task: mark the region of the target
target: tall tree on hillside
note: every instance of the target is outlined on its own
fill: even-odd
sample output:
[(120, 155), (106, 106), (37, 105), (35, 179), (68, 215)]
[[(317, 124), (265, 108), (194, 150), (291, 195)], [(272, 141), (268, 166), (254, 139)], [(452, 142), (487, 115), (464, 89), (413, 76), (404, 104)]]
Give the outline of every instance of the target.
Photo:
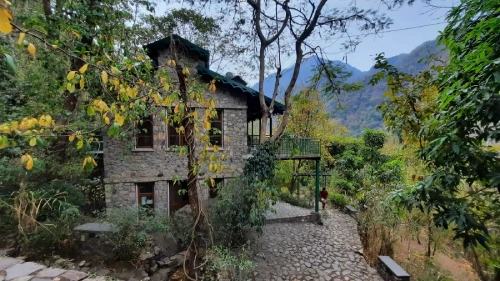
[[(495, 190), (500, 191), (500, 154), (489, 147), (487, 142), (500, 142), (500, 115), (497, 111), (500, 107), (500, 35), (500, 2), (493, 0), (472, 0), (462, 2), (447, 15), (448, 24), (439, 40), (450, 50), (450, 63), (441, 74), (439, 82), (440, 88), (438, 99), (439, 112), (435, 113), (435, 120), (427, 127), (429, 144), (422, 150), (421, 155), (433, 170), (432, 175), (423, 182), (418, 191), (420, 199), (434, 206), (436, 211), (435, 222), (446, 227), (452, 223), (456, 225), (456, 236), (464, 239), (465, 246), (478, 244), (485, 245), (485, 236), (488, 232), (485, 224), (491, 217), (492, 213), (479, 211), (474, 204), (467, 200), (470, 197), (477, 197), (479, 203), (481, 196), (486, 196)], [(466, 197), (459, 193), (461, 183), (469, 187)]]
[[(197, 11), (193, 9), (182, 8), (172, 10), (165, 14), (160, 16), (154, 16), (150, 14), (140, 16), (140, 20), (132, 28), (132, 34), (137, 34), (136, 45), (143, 45), (149, 43), (168, 37), (172, 34), (176, 34), (203, 48), (209, 50), (211, 68), (217, 71), (224, 69), (230, 61), (234, 63), (240, 55), (244, 53), (248, 47), (239, 43), (240, 33), (236, 28), (221, 28), (224, 23), (224, 18), (216, 18), (204, 15), (201, 11)], [(235, 23), (237, 27), (238, 22)]]
[[(392, 22), (389, 18), (378, 14), (377, 11), (360, 9), (354, 4), (342, 10), (336, 8), (334, 3), (330, 3), (326, 0), (316, 1), (306, 1), (274, 0), (270, 1), (254, 0), (241, 1), (237, 0), (221, 0), (222, 12), (240, 15), (235, 20), (242, 23), (239, 28), (246, 30), (249, 36), (248, 41), (253, 44), (252, 53), (258, 67), (259, 93), (262, 112), (260, 138), (261, 142), (265, 140), (268, 118), (272, 111), (280, 86), (280, 81), (282, 69), (282, 54), (288, 54), (294, 57), (292, 80), (285, 86), (284, 101), (286, 109), (274, 135), (271, 140), (276, 140), (284, 131), (288, 123), (293, 103), (291, 98), (295, 88), (302, 61), (308, 54), (315, 54), (319, 57), (324, 57), (324, 52), (314, 39), (320, 37), (325, 41), (339, 39), (334, 37), (344, 35), (349, 33), (348, 27), (352, 24), (356, 24), (361, 32), (372, 33), (388, 28)], [(272, 100), (269, 106), (265, 103), (264, 92), (264, 77), (271, 69), (276, 69), (276, 77)], [(411, 4), (415, 0), (392, 0), (380, 2), (393, 7), (407, 3)], [(324, 75), (329, 83), (333, 84), (337, 83), (335, 74), (327, 71)], [(353, 38), (349, 37), (344, 46), (355, 46), (359, 41), (359, 37)], [(244, 8), (248, 12), (236, 13), (229, 11), (240, 11)], [(202, 0), (202, 4), (212, 2), (208, 0)], [(239, 6), (242, 2), (246, 3), (243, 7)]]

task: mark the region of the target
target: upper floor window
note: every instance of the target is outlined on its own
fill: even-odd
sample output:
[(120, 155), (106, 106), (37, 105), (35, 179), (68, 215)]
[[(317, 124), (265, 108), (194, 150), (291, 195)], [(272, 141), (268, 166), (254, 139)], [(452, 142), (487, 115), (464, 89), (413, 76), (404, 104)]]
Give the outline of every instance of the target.
[(211, 120), (211, 129), (209, 133), (210, 138), (210, 142), (212, 145), (216, 145), (222, 148), (223, 144), (223, 110), (217, 108), (216, 113), (217, 111), (217, 116), (213, 117)]
[(169, 120), (168, 129), (168, 147), (179, 146), (183, 146), (184, 144), (184, 137), (183, 133), (178, 131), (180, 125), (172, 120)]
[(148, 116), (139, 121), (136, 126), (137, 130), (136, 137), (136, 148), (154, 148), (153, 141), (153, 120), (152, 116)]

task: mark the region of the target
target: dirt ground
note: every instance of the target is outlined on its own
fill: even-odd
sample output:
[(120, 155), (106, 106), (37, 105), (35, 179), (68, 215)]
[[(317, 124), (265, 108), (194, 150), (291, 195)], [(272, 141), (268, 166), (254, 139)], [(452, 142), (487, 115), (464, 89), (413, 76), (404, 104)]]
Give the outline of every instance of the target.
[[(457, 281), (479, 281), (480, 279), (474, 271), (470, 262), (462, 258), (457, 258), (443, 252), (437, 251), (434, 260), (436, 265)], [(395, 251), (395, 258), (396, 262), (422, 262), (422, 260), (417, 257), (421, 257), (425, 256), (426, 248), (426, 240), (421, 239), (422, 244), (418, 244), (417, 240), (411, 240), (409, 248), (410, 250), (410, 260), (408, 260), (408, 240), (400, 240)]]

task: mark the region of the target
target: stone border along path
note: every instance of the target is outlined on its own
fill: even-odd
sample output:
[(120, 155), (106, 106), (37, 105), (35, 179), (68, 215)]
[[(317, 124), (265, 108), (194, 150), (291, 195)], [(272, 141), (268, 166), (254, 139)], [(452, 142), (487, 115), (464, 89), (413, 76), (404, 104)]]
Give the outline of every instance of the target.
[(56, 281), (105, 281), (107, 277), (101, 276), (89, 277), (88, 274), (80, 271), (60, 269), (61, 268), (47, 268), (46, 266), (32, 262), (24, 262), (23, 260), (4, 256), (0, 256), (0, 281), (47, 281), (51, 280)]
[[(255, 256), (254, 260), (257, 266), (251, 280), (260, 281), (275, 280), (279, 281), (296, 280), (342, 281), (351, 280), (367, 280), (384, 281), (375, 269), (370, 267), (362, 256), (356, 252), (362, 249), (355, 220), (351, 217), (336, 210), (327, 210), (327, 217), (323, 216), (323, 226), (310, 223), (281, 223), (264, 225), (262, 237), (252, 233), (251, 237), (251, 247)], [(280, 212), (286, 212), (286, 210), (276, 210)]]

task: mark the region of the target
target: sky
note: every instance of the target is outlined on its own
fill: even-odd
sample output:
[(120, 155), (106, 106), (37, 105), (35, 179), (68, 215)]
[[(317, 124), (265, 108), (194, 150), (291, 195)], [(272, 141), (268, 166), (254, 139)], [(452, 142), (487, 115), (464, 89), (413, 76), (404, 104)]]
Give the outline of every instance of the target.
[[(360, 8), (377, 10), (381, 13), (384, 13), (394, 21), (393, 25), (387, 30), (382, 33), (369, 35), (363, 38), (361, 42), (354, 51), (346, 53), (346, 51), (341, 50), (341, 43), (345, 37), (333, 39), (339, 39), (336, 43), (332, 45), (332, 40), (314, 38), (314, 43), (320, 45), (326, 52), (326, 58), (330, 60), (340, 60), (346, 62), (362, 71), (367, 71), (373, 66), (375, 54), (384, 52), (387, 58), (404, 53), (408, 53), (424, 42), (435, 39), (446, 25), (445, 17), (450, 8), (444, 8), (434, 9), (422, 0), (416, 0), (412, 6), (406, 5), (390, 12), (385, 5), (381, 4), (381, 0), (333, 0), (328, 2), (340, 8), (347, 7), (354, 4)], [(173, 8), (178, 8), (182, 6), (189, 7), (189, 4), (170, 4), (160, 3), (156, 10), (156, 14), (160, 14)], [(431, 0), (432, 5), (443, 7), (450, 7), (457, 4), (460, 0)], [(283, 60), (283, 65), (285, 68), (291, 66), (294, 61), (294, 57), (288, 57)], [(360, 34), (357, 30), (352, 27), (349, 34)], [(230, 71), (235, 71), (232, 69), (228, 69), (223, 72)]]

